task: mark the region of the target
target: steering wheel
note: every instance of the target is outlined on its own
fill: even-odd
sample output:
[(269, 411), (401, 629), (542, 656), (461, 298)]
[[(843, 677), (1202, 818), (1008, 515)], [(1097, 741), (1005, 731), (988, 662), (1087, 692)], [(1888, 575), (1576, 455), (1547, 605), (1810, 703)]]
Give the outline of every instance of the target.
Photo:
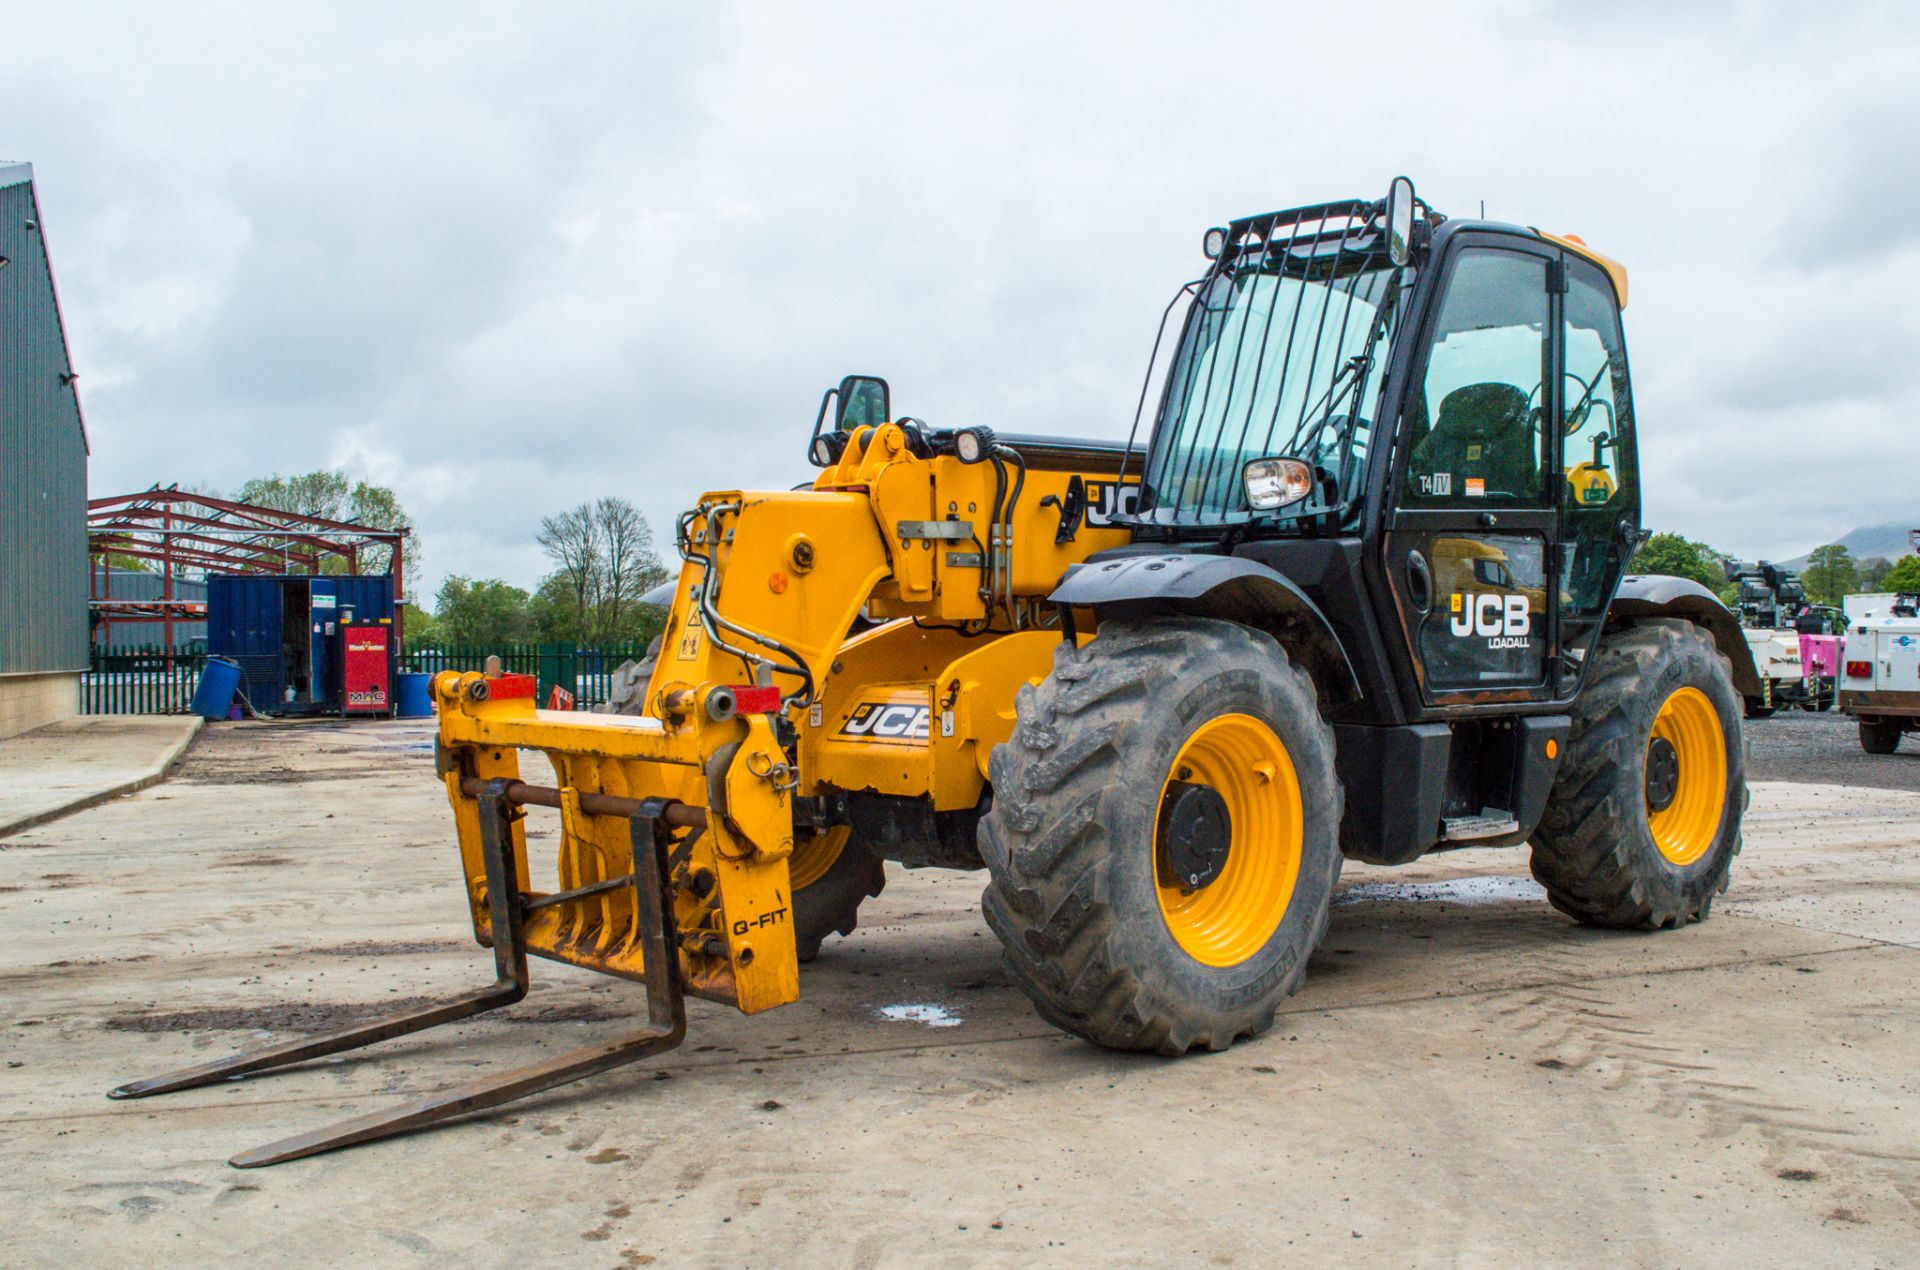
[[(1591, 384), (1574, 371), (1564, 371), (1564, 380), (1578, 389), (1578, 393), (1568, 398), (1569, 402), (1587, 403), (1584, 408), (1570, 405), (1562, 425), (1563, 435), (1570, 436), (1584, 424), (1592, 408), (1591, 398), (1599, 379), (1599, 373)], [(1530, 391), (1528, 398), (1530, 425), (1539, 425), (1543, 412), (1543, 408), (1535, 403), (1545, 385), (1543, 380)], [(1600, 373), (1604, 374), (1608, 367), (1603, 365)]]

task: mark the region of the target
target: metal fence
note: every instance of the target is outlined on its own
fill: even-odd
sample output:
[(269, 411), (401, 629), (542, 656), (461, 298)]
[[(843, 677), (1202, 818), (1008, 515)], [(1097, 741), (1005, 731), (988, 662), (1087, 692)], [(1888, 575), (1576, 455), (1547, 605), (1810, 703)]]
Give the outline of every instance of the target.
[[(547, 704), (555, 685), (572, 693), (575, 709), (586, 710), (607, 700), (612, 672), (625, 661), (643, 659), (647, 645), (635, 642), (596, 646), (555, 643), (496, 645), (407, 645), (400, 660), (400, 671), (432, 673), (443, 670), (482, 670), (489, 655), (499, 655), (504, 671), (537, 676), (540, 704)], [(208, 656), (203, 652), (168, 652), (153, 646), (95, 647), (81, 682), (82, 712), (100, 714), (186, 714)]]
[(575, 710), (584, 710), (607, 702), (612, 672), (627, 660), (638, 661), (646, 655), (646, 643), (637, 641), (596, 646), (567, 643), (534, 643), (499, 645), (407, 645), (402, 657), (401, 671), (434, 673), (443, 670), (483, 670), (488, 656), (500, 656), (502, 669), (508, 673), (528, 674), (537, 677), (539, 703), (547, 704), (556, 685), (573, 694)]
[(205, 652), (170, 652), (154, 646), (93, 647), (88, 670), (81, 677), (81, 712), (91, 714), (186, 714), (206, 660)]

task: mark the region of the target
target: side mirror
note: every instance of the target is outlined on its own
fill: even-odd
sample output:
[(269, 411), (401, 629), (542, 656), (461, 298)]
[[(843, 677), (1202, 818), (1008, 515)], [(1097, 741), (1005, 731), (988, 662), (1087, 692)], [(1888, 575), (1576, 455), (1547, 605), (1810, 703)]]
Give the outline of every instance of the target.
[(825, 468), (838, 461), (853, 430), (865, 426), (875, 426), (890, 421), (890, 393), (886, 381), (878, 377), (854, 375), (843, 378), (838, 385), (824, 392), (808, 448), (808, 458), (815, 466)]
[(1409, 262), (1415, 204), (1415, 193), (1411, 179), (1400, 175), (1391, 182), (1386, 202), (1386, 231), (1389, 256), (1394, 266), (1404, 266)]
[(837, 390), (838, 406), (837, 429), (842, 432), (850, 432), (859, 427), (881, 425), (891, 420), (889, 387), (884, 379), (874, 376), (851, 375), (842, 379)]

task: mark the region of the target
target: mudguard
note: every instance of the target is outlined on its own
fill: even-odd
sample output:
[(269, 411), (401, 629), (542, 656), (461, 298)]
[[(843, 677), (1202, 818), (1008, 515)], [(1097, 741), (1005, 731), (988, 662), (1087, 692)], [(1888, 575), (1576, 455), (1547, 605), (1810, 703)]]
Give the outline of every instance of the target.
[(1183, 553), (1129, 554), (1109, 557), (1095, 556), (1069, 570), (1048, 599), (1067, 608), (1090, 608), (1100, 617), (1124, 618), (1169, 613), (1234, 621), (1272, 634), (1313, 677), (1325, 709), (1358, 700), (1361, 689), (1344, 647), (1322, 610), (1290, 579), (1261, 563), (1240, 557)]
[(1684, 618), (1707, 630), (1731, 663), (1734, 686), (1744, 697), (1759, 697), (1764, 690), (1750, 648), (1736, 616), (1709, 589), (1689, 579), (1665, 575), (1629, 575), (1623, 581), (1609, 609), (1609, 618), (1631, 621), (1644, 618), (1665, 617)]

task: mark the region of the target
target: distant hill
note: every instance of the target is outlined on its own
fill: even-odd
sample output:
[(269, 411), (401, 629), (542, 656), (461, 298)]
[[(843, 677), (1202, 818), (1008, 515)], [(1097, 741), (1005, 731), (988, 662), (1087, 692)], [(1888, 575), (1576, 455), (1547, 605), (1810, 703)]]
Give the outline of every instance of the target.
[[(1909, 529), (1920, 527), (1920, 516), (1913, 523), (1893, 522), (1857, 528), (1835, 540), (1846, 547), (1855, 561), (1876, 557), (1894, 560), (1912, 551), (1908, 538)], [(1774, 562), (1795, 571), (1805, 568), (1813, 548), (1809, 548), (1807, 552), (1795, 558)]]

